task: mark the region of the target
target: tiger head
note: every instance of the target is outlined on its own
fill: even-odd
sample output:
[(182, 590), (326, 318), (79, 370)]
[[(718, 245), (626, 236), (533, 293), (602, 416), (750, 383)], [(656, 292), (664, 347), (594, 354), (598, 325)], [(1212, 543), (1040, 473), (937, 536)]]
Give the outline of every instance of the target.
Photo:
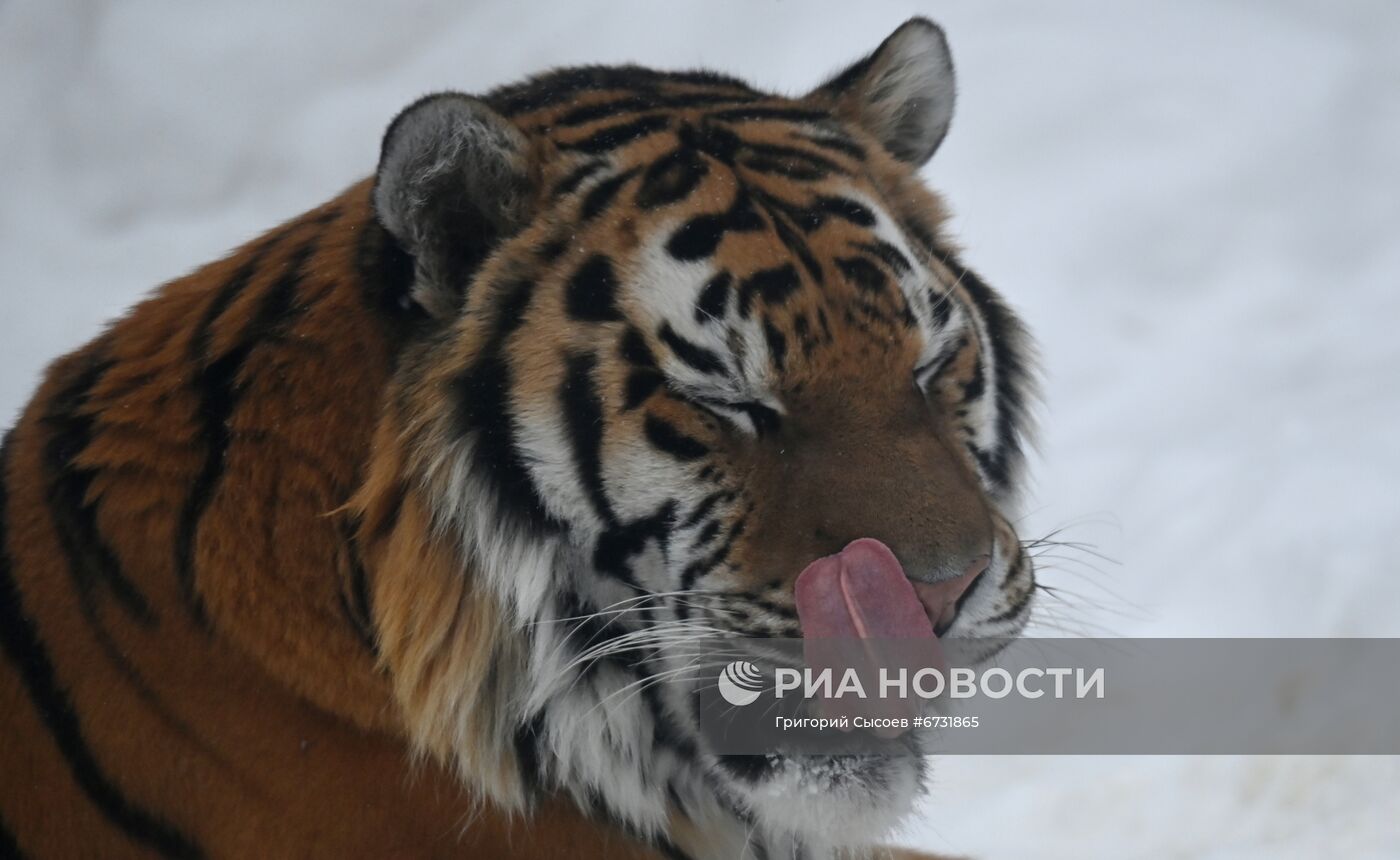
[(387, 130), (374, 193), (376, 213), (412, 268), (412, 301), (423, 317), (417, 342), (403, 355), (375, 454), (371, 485), (395, 488), (364, 508), (386, 546), (375, 601), (381, 647), (415, 737), (505, 804), (527, 802), (532, 790), (559, 791), (648, 835), (713, 806), (776, 840), (847, 845), (891, 825), (909, 805), (922, 778), (918, 756), (860, 759), (838, 769), (790, 760), (739, 761), (709, 754), (695, 734), (684, 662), (716, 636), (798, 637), (824, 610), (802, 606), (797, 576), (823, 558), (869, 567), (910, 580), (937, 636), (1013, 636), (1028, 619), (1034, 574), (1007, 516), (1020, 480), (1029, 368), (1024, 331), (1009, 309), (965, 266), (940, 232), (943, 208), (916, 172), (936, 151), (952, 119), (955, 77), (942, 30), (914, 18), (867, 56), (802, 98), (776, 97), (720, 75), (596, 67), (559, 71), (478, 98), (444, 93), (410, 105)]

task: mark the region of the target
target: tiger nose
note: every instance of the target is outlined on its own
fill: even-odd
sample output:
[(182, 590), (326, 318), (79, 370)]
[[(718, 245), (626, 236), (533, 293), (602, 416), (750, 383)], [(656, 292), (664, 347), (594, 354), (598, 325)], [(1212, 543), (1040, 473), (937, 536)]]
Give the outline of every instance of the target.
[(981, 534), (979, 529), (955, 541), (949, 541), (955, 546), (944, 546), (901, 554), (902, 547), (894, 547), (896, 554), (904, 564), (907, 575), (913, 582), (931, 585), (955, 581), (972, 581), (990, 565), (993, 548), (989, 535)]

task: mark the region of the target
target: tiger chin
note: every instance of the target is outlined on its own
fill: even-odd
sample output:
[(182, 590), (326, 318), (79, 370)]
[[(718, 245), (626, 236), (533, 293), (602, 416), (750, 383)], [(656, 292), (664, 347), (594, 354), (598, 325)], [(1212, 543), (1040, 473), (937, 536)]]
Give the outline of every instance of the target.
[(697, 730), (695, 660), (728, 638), (830, 635), (1015, 636), (1030, 613), (1034, 573), (1008, 518), (1020, 484), (1032, 365), (1020, 322), (943, 236), (944, 207), (917, 175), (949, 130), (956, 91), (943, 31), (916, 17), (863, 58), (801, 98), (770, 95), (723, 74), (603, 66), (558, 70), (476, 97), (446, 92), (412, 103), (387, 128), (376, 175), (212, 264), (163, 286), (85, 347), (55, 363), (3, 447), (0, 694), (0, 843), (28, 856), (876, 857), (919, 795), (927, 761), (918, 755), (814, 759), (719, 756)]

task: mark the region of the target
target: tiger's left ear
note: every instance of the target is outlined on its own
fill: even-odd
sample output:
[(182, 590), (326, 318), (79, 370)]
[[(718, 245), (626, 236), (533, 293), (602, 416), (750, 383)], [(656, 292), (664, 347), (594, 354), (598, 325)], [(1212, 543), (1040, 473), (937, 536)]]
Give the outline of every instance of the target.
[(943, 140), (951, 121), (956, 97), (955, 74), (948, 45), (942, 29), (927, 19), (916, 16), (903, 24), (870, 55), (852, 65), (816, 90), (812, 97), (832, 100), (839, 116), (862, 127), (878, 138), (889, 152), (901, 160), (919, 166), (928, 161)]
[(529, 158), (530, 144), (523, 133), (482, 101), (459, 93), (443, 93), (422, 98), (402, 111), (385, 132), (372, 201), (379, 220), (413, 258), (415, 266), (414, 300), (435, 317), (446, 318), (459, 314), (467, 285), (475, 270), (500, 241), (521, 229), (529, 219), (534, 197)]

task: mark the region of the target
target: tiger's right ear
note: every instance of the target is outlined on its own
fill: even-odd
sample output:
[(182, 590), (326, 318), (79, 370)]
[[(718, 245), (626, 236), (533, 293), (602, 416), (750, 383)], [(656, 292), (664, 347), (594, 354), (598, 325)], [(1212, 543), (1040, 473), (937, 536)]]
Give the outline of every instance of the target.
[(834, 101), (838, 113), (870, 131), (894, 157), (918, 167), (929, 160), (942, 141), (950, 125), (956, 98), (956, 78), (945, 34), (939, 26), (926, 18), (916, 17), (905, 22), (871, 54), (846, 69), (818, 89), (814, 95)]
[(433, 316), (443, 318), (459, 314), (468, 283), (475, 270), (500, 241), (521, 229), (529, 218), (533, 193), (529, 163), (529, 142), (523, 133), (480, 100), (458, 93), (443, 93), (424, 97), (403, 110), (385, 132), (373, 193), (373, 204), (380, 222), (415, 260), (416, 277), (411, 297)]

